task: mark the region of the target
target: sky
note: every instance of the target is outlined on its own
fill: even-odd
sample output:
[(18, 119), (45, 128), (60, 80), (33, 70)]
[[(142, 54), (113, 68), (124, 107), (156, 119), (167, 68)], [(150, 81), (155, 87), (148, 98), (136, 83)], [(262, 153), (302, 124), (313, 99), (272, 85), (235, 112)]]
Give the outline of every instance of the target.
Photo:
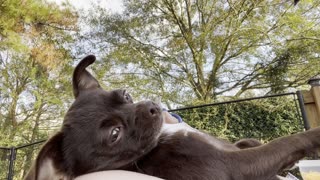
[[(109, 10), (113, 12), (121, 12), (123, 8), (122, 5), (122, 0), (68, 0), (72, 5), (78, 9), (88, 9), (92, 3), (93, 4), (97, 3), (101, 6), (104, 7)], [(55, 2), (59, 4), (60, 4), (67, 1), (67, 0), (47, 0), (50, 2)]]

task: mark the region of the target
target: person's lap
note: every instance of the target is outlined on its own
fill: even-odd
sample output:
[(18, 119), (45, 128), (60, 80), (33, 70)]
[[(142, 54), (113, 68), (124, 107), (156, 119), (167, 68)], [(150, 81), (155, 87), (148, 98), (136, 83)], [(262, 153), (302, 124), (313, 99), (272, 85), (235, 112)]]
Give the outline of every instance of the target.
[(107, 180), (111, 179), (122, 180), (162, 180), (162, 179), (155, 177), (138, 173), (128, 171), (120, 170), (112, 170), (108, 171), (104, 171), (92, 173), (77, 177), (75, 180)]

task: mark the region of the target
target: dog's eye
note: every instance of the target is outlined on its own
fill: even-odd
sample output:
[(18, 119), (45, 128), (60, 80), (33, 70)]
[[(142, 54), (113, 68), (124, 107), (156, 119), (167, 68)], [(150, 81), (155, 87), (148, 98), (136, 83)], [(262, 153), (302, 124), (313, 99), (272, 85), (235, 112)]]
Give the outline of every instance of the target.
[(118, 137), (119, 139), (120, 131), (120, 127), (116, 127), (118, 128), (114, 128), (111, 132), (111, 143), (115, 142), (116, 140), (117, 142)]
[(128, 102), (132, 102), (132, 99), (129, 93), (125, 93), (124, 95), (124, 99)]

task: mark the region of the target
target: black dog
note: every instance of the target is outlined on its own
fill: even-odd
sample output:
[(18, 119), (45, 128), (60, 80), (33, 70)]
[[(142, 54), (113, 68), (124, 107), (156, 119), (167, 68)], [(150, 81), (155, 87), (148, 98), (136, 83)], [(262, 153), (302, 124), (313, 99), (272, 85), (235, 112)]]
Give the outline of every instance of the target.
[(67, 113), (61, 130), (46, 143), (40, 152), (33, 167), (25, 179), (30, 180), (72, 179), (77, 176), (91, 172), (116, 169), (130, 170), (147, 174), (170, 180), (272, 180), (277, 179), (276, 174), (300, 159), (316, 148), (320, 147), (320, 128), (315, 129), (294, 135), (277, 139), (263, 146), (256, 140), (242, 140), (234, 144), (213, 137), (191, 128), (183, 124), (163, 125), (160, 107), (151, 101), (142, 102), (134, 104), (130, 96), (123, 90), (105, 91), (100, 88), (99, 83), (84, 69), (96, 60), (94, 56), (88, 56), (81, 61), (74, 71), (73, 80), (74, 93), (76, 100)]
[(82, 60), (76, 68), (73, 75), (73, 88), (75, 97), (75, 101), (66, 114), (61, 130), (48, 141), (41, 150), (37, 158), (34, 166), (26, 177), (27, 180), (33, 180), (72, 179), (77, 176), (87, 173), (97, 171), (123, 168), (133, 163), (147, 153), (156, 146), (162, 124), (161, 108), (158, 105), (150, 101), (134, 103), (128, 93), (124, 90), (104, 91), (96, 80), (85, 68), (96, 60), (94, 56), (88, 56)]

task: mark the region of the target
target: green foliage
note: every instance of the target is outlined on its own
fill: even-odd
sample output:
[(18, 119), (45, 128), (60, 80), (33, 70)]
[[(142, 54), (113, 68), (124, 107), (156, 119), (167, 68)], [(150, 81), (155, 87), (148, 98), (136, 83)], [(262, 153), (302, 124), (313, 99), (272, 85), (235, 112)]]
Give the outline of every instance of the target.
[(221, 105), (178, 111), (177, 113), (182, 116), (185, 121), (192, 126), (205, 131), (216, 136), (233, 141), (235, 141), (244, 138), (256, 138), (264, 142), (267, 142), (273, 139), (283, 136), (303, 131), (303, 123), (297, 112), (295, 101), (290, 97), (281, 97), (279, 98), (271, 98), (258, 100), (246, 101), (238, 103), (225, 104)]
[[(77, 28), (75, 24), (77, 20), (77, 16), (72, 8), (66, 4), (64, 7), (59, 7), (58, 5), (41, 0), (0, 0), (0, 14), (1, 12), (0, 21), (0, 49), (5, 50), (9, 49), (18, 50), (27, 50), (30, 45), (26, 38), (31, 38), (37, 36), (41, 36), (42, 40), (50, 38), (51, 41), (55, 41), (59, 40), (57, 34), (59, 33), (64, 34), (63, 30), (74, 30)], [(64, 35), (64, 39), (60, 35), (60, 42), (65, 41), (71, 38)]]
[[(6, 147), (17, 146), (48, 138), (60, 125), (62, 121), (63, 115), (71, 101), (71, 90), (69, 78), (72, 73), (71, 69), (70, 50), (66, 48), (75, 38), (73, 34), (77, 31), (77, 13), (67, 4), (61, 6), (41, 0), (0, 0), (0, 96), (0, 147)], [(17, 157), (19, 161), (16, 161), (15, 167), (20, 170), (15, 179), (21, 179), (28, 169), (37, 149), (22, 149)], [(7, 174), (1, 174), (7, 172), (8, 154), (0, 152), (1, 163), (0, 168), (0, 179), (5, 178)]]
[[(320, 6), (319, 1), (301, 1), (297, 6), (293, 6), (293, 2), (267, 1), (226, 1), (205, 0), (197, 1), (182, 1), (152, 0), (148, 1), (134, 0), (124, 0), (124, 9), (123, 14), (112, 14), (100, 7), (95, 7), (88, 20), (93, 27), (90, 36), (95, 48), (102, 47), (99, 51), (109, 61), (102, 68), (108, 67), (112, 72), (105, 73), (106, 81), (115, 81), (130, 74), (131, 79), (137, 87), (142, 86), (138, 93), (147, 96), (164, 96), (162, 100), (168, 104), (186, 104), (190, 101), (212, 102), (226, 93), (239, 96), (252, 90), (260, 89), (267, 93), (285, 92), (292, 88), (301, 88), (309, 78), (318, 73), (319, 66), (319, 57), (317, 53), (320, 47), (318, 10)], [(127, 81), (119, 81), (117, 86), (124, 86)], [(113, 78), (113, 71), (117, 72), (117, 76)]]
[[(8, 147), (26, 144), (39, 140), (48, 138), (60, 125), (67, 106), (70, 104), (71, 88), (68, 79), (71, 73), (71, 70), (65, 71), (67, 64), (60, 64), (61, 71), (57, 69), (49, 71), (37, 63), (35, 59), (30, 58), (23, 56), (11, 56), (9, 61), (5, 61), (0, 68), (1, 79), (0, 86), (1, 91), (0, 98), (0, 108), (1, 112), (0, 127), (0, 147)], [(35, 154), (32, 149), (28, 150), (23, 149), (17, 158), (22, 161), (15, 163), (16, 168), (25, 173), (29, 166)], [(0, 166), (1, 172), (6, 172), (5, 166)], [(25, 174), (19, 174), (19, 180)]]

